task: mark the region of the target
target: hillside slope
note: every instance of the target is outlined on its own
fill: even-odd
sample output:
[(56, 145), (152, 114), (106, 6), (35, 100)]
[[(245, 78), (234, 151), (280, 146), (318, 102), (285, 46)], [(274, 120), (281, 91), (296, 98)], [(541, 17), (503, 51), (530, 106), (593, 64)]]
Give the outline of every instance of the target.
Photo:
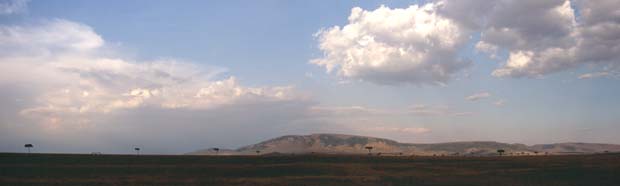
[[(275, 138), (234, 150), (222, 149), (217, 153), (221, 155), (246, 155), (261, 154), (279, 153), (290, 154), (322, 153), (325, 154), (365, 154), (369, 152), (365, 147), (372, 147), (372, 153), (381, 153), (385, 155), (490, 155), (495, 155), (498, 149), (506, 150), (506, 154), (521, 154), (548, 153), (552, 154), (575, 153), (620, 152), (620, 145), (606, 144), (582, 143), (570, 143), (544, 144), (529, 146), (522, 144), (512, 144), (489, 141), (456, 142), (427, 144), (401, 143), (393, 140), (381, 138), (340, 134), (312, 134), (310, 135), (288, 135)], [(214, 155), (215, 151), (208, 149), (187, 153), (195, 155)]]

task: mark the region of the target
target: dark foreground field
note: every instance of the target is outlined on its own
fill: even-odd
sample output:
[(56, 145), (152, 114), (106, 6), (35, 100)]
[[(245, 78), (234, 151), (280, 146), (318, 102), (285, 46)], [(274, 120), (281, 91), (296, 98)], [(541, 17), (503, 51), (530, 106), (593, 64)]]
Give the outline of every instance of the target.
[(272, 186), (285, 185), (331, 185), (335, 186), (358, 185), (522, 185), (620, 185), (620, 154), (610, 154), (571, 156), (501, 157), (378, 157), (356, 156), (273, 156), (269, 157), (233, 156), (208, 157), (204, 156), (142, 156), (114, 155), (92, 156), (88, 155), (12, 154), (0, 154), (0, 185), (42, 185), (46, 186), (59, 185), (65, 186), (72, 185), (244, 185), (253, 186), (268, 185)]

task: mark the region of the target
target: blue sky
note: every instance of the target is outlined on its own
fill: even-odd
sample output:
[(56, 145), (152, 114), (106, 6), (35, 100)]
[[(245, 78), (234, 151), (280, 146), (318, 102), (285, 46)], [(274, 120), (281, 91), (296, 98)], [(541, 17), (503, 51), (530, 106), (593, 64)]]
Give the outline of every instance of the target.
[[(596, 50), (603, 43), (557, 44), (569, 40), (589, 39), (588, 30), (599, 23), (591, 20), (604, 20), (608, 23), (620, 24), (617, 16), (576, 14), (582, 10), (609, 11), (603, 7), (577, 1), (569, 1), (572, 14), (553, 14), (566, 1), (560, 0), (517, 11), (513, 19), (526, 20), (515, 24), (502, 21), (502, 3), (521, 3), (517, 1), (496, 2), (472, 1), (477, 7), (492, 6), (493, 11), (473, 17), (490, 21), (468, 27), (465, 16), (450, 17), (476, 8), (440, 1), (420, 2), (414, 1), (122, 1), (28, 1), (17, 11), (5, 11), (0, 17), (2, 48), (10, 52), (1, 52), (4, 76), (0, 76), (0, 86), (6, 91), (3, 95), (2, 124), (0, 151), (20, 151), (22, 142), (32, 141), (44, 144), (49, 151), (89, 151), (82, 147), (97, 143), (100, 148), (113, 152), (124, 152), (122, 142), (104, 139), (115, 136), (151, 149), (153, 153), (179, 153), (202, 147), (219, 146), (231, 148), (281, 135), (327, 132), (379, 136), (406, 142), (438, 142), (472, 140), (487, 140), (530, 144), (575, 141), (610, 143), (618, 143), (620, 108), (618, 73), (620, 58), (612, 49), (597, 51), (603, 60), (594, 60), (587, 54), (568, 54), (574, 46), (578, 50)], [(418, 61), (409, 58), (388, 60), (377, 66), (362, 66), (363, 62), (377, 62), (370, 53), (359, 54), (364, 58), (348, 61), (339, 54), (350, 50), (342, 49), (338, 39), (350, 36), (359, 39), (365, 33), (375, 37), (378, 42), (381, 37), (401, 37), (400, 27), (387, 31), (373, 30), (374, 24), (391, 22), (378, 13), (382, 4), (386, 14), (402, 11), (412, 13), (407, 15), (420, 16), (425, 13), (409, 6), (434, 5), (427, 10), (436, 14), (430, 21), (448, 21), (460, 34), (454, 46), (442, 48), (404, 36), (399, 40), (383, 43), (388, 47), (420, 48), (443, 55), (424, 54), (428, 58)], [(521, 51), (542, 51), (558, 47), (569, 59), (547, 61), (542, 57), (527, 62), (528, 66), (509, 66), (509, 58)], [(186, 77), (191, 83), (174, 83), (148, 76), (149, 70), (164, 71), (176, 68), (181, 70), (168, 73), (182, 77), (193, 73), (211, 75)], [(126, 75), (132, 79), (106, 79), (119, 85), (112, 86), (83, 83), (92, 81), (85, 74), (101, 73)], [(36, 60), (53, 61), (50, 68), (66, 68), (85, 71), (76, 76), (51, 69), (31, 70), (27, 67), (16, 67), (26, 63), (42, 64)], [(500, 28), (517, 31), (523, 44), (503, 42), (501, 33), (493, 39), (488, 35)], [(160, 111), (180, 120), (150, 125), (139, 124)], [(435, 74), (430, 68), (399, 66), (406, 62), (437, 65), (448, 74)], [(476, 47), (482, 40), (499, 48), (494, 59)], [(108, 61), (91, 67), (92, 61), (113, 59), (134, 67), (107, 68)], [(207, 88), (213, 100), (185, 100)], [(75, 100), (57, 95), (54, 91), (67, 92), (79, 91), (84, 98)], [(368, 19), (347, 20), (355, 7), (360, 7)], [(29, 78), (39, 73), (65, 78), (49, 82)], [(68, 37), (56, 43), (40, 43), (42, 30), (49, 34), (44, 37)], [(59, 147), (85, 136), (93, 138), (71, 148)], [(356, 24), (366, 24), (352, 36), (342, 28)], [(313, 63), (316, 58), (337, 66), (335, 71), (326, 72), (326, 66)], [(548, 15), (547, 19), (535, 20), (527, 19), (528, 11)], [(440, 40), (445, 34), (437, 29), (423, 36)], [(174, 114), (186, 109), (209, 119)], [(449, 59), (451, 54), (470, 63), (462, 67)], [(151, 135), (129, 135), (144, 128), (154, 128)], [(174, 148), (159, 144), (171, 144), (183, 133), (188, 133)], [(572, 25), (563, 23), (562, 15), (581, 21)], [(70, 48), (81, 42), (94, 44), (94, 48)], [(508, 75), (493, 75), (497, 69), (509, 69)], [(204, 129), (208, 138), (188, 130)], [(533, 25), (553, 25), (557, 24), (558, 28), (527, 27)], [(82, 37), (73, 36), (66, 30), (89, 34)], [(578, 35), (551, 31), (565, 28)], [(598, 34), (614, 35), (615, 29), (607, 29)], [(548, 29), (542, 36), (533, 35), (537, 29)], [(120, 100), (129, 106), (113, 106), (109, 104)], [(371, 51), (365, 44), (349, 47)], [(232, 121), (224, 116), (247, 118)], [(290, 92), (279, 92), (283, 87), (290, 88)], [(404, 54), (418, 55), (416, 49)], [(543, 56), (547, 54), (535, 52), (531, 56)], [(235, 83), (224, 83), (233, 76)], [(321, 44), (338, 49), (320, 48)], [(266, 113), (252, 116), (247, 112)], [(3, 0), (4, 4), (20, 2)], [(225, 91), (216, 88), (229, 85)], [(236, 92), (241, 96), (226, 97)], [(343, 69), (343, 65), (351, 65), (351, 69)], [(326, 56), (329, 51), (339, 55)], [(35, 41), (24, 45), (23, 40)]]

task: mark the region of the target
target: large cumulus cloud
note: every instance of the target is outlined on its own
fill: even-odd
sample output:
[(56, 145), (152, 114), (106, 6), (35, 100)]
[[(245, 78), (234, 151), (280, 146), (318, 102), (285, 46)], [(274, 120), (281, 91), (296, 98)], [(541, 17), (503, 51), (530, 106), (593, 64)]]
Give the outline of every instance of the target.
[(404, 83), (417, 84), (442, 84), (446, 82), (457, 72), (471, 64), (466, 60), (459, 58), (457, 54), (458, 48), (464, 44), (467, 38), (467, 32), (453, 21), (437, 13), (437, 5), (432, 3), (421, 6), (415, 5), (402, 9), (393, 9), (383, 6), (375, 10), (369, 11), (357, 7), (352, 9), (348, 20), (348, 24), (342, 27), (338, 26), (323, 29), (316, 34), (319, 42), (319, 47), (324, 53), (323, 57), (312, 60), (311, 63), (324, 67), (329, 72), (335, 71), (340, 77), (362, 80), (382, 84), (400, 84)]
[(536, 77), (586, 66), (594, 66), (603, 73), (618, 72), (620, 57), (620, 3), (616, 0), (588, 1), (552, 0), (545, 1), (531, 0), (477, 0), (451, 1), (437, 0), (420, 6), (416, 5), (401, 9), (391, 9), (383, 6), (375, 10), (364, 10), (360, 8), (353, 8), (346, 25), (323, 29), (317, 33), (319, 48), (325, 55), (310, 62), (323, 67), (329, 72), (336, 72), (340, 77), (368, 81), (380, 84), (442, 84), (447, 82), (456, 74), (470, 64), (466, 59), (459, 58), (458, 52), (462, 50), (470, 37), (480, 34), (480, 40), (476, 41), (475, 48), (502, 63), (491, 74), (497, 77)]
[(493, 75), (499, 77), (538, 77), (549, 74), (590, 65), (594, 65), (604, 71), (611, 71), (616, 70), (620, 59), (620, 44), (619, 40), (620, 16), (618, 12), (620, 4), (617, 0), (588, 1), (551, 0), (547, 1), (524, 0), (497, 0), (495, 1), (460, 1), (456, 3), (451, 1), (445, 1), (441, 11), (460, 24), (480, 31), (481, 39), (476, 45), (478, 50), (488, 53), (495, 58), (498, 52), (505, 52), (508, 58), (500, 59), (503, 63), (500, 67), (493, 71)]

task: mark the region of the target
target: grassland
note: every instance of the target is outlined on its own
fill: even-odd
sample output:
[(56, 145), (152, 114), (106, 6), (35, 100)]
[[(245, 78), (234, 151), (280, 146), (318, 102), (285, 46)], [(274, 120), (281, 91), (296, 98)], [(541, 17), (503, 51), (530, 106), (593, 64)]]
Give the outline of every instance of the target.
[(223, 185), (271, 186), (296, 185), (302, 186), (321, 185), (333, 186), (363, 185), (408, 185), (532, 185), (558, 186), (569, 185), (620, 185), (620, 154), (579, 155), (561, 156), (493, 157), (386, 157), (319, 155), (271, 156), (158, 156), (102, 155), (98, 156), (58, 154), (8, 154), (0, 154), (0, 185), (20, 186), (21, 185), (62, 186), (85, 185)]

